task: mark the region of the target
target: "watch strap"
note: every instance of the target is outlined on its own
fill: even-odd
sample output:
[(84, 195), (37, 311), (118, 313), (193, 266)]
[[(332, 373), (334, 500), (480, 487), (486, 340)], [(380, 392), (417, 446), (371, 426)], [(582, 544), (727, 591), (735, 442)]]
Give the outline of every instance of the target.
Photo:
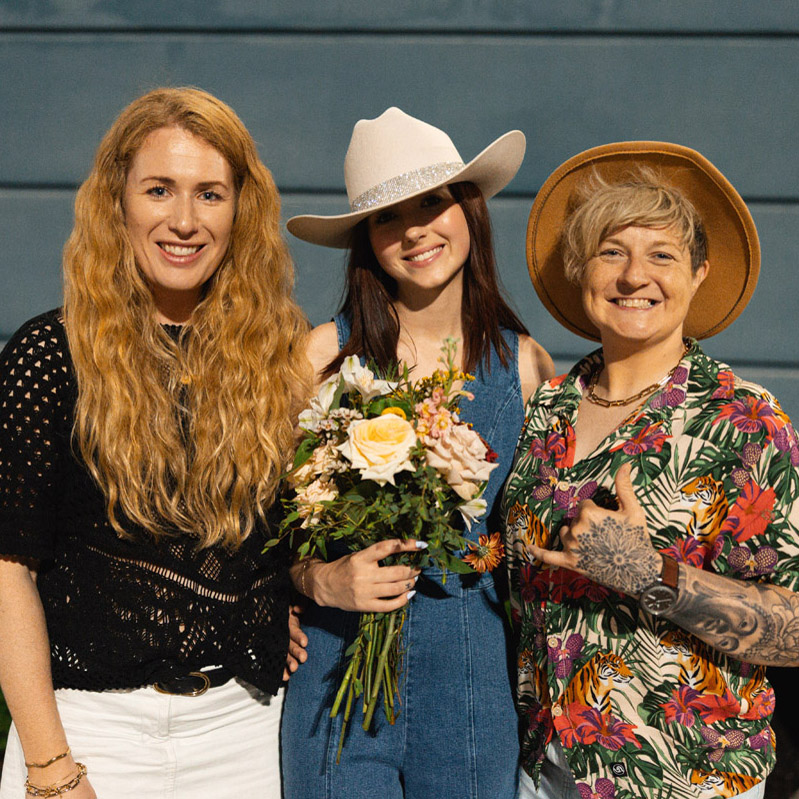
[(665, 555), (662, 555), (663, 567), (662, 566), (661, 579), (662, 583), (672, 588), (677, 589), (679, 580), (679, 564), (675, 559)]

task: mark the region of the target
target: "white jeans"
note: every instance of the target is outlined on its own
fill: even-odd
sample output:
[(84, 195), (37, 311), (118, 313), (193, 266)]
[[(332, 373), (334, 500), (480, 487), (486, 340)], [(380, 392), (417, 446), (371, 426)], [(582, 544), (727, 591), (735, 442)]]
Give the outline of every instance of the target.
[[(280, 799), (279, 734), (283, 688), (276, 697), (265, 696), (249, 685), (233, 680), (196, 697), (159, 694), (151, 687), (132, 690), (95, 692), (64, 689), (56, 690), (57, 705), (74, 758), (87, 766), (89, 779), (100, 799), (239, 799), (250, 796), (262, 799)], [(0, 789), (0, 799), (24, 799), (26, 770), (18, 736), (13, 725), (10, 729)]]
[[(522, 769), (517, 799), (581, 799), (574, 779), (569, 768), (559, 740), (553, 739), (546, 749), (546, 759), (541, 773), (540, 786), (536, 788), (532, 778)], [(763, 799), (765, 792), (765, 779), (751, 789), (737, 796), (736, 799)]]

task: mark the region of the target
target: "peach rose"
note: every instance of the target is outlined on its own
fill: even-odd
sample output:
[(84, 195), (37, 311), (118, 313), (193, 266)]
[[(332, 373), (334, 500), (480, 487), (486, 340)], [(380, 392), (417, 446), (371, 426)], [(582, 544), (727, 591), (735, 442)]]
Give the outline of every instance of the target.
[(465, 424), (458, 424), (450, 427), (425, 451), (428, 464), (438, 471), (459, 496), (466, 500), (471, 500), (477, 493), (481, 484), (489, 478), (491, 471), (499, 464), (486, 462), (487, 448), (477, 433)]
[(382, 485), (389, 481), (394, 486), (394, 477), (399, 471), (409, 470), (413, 471), (414, 467), (410, 460), (410, 452), (417, 440), (415, 430), (409, 422), (394, 414), (388, 414), (373, 418), (353, 421), (348, 428), (348, 439), (337, 448), (359, 470), (363, 478), (373, 480)]

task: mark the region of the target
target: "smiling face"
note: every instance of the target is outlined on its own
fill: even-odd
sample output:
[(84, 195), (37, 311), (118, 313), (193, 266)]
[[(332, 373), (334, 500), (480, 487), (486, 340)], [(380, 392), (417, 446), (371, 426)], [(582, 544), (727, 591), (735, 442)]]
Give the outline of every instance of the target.
[(707, 260), (696, 271), (692, 269), (690, 251), (675, 228), (655, 228), (630, 226), (612, 233), (601, 241), (595, 255), (587, 262), (581, 281), (583, 305), (589, 318), (599, 330), (604, 348), (609, 345), (628, 350), (634, 350), (658, 344), (673, 345), (682, 338), (683, 325), (693, 296), (708, 272)]
[(470, 235), (464, 212), (445, 186), (424, 194), (407, 200), (375, 213), (368, 220), (369, 238), (378, 263), (397, 282), (399, 299), (422, 292), (438, 291), (447, 287), (462, 288), (462, 270), (470, 251)]
[(170, 127), (157, 130), (148, 136), (134, 157), (127, 175), (123, 201), (125, 221), (137, 265), (149, 284), (162, 322), (183, 323), (199, 300), (205, 283), (213, 276), (227, 252), (232, 232), (236, 200), (233, 174), (229, 163), (221, 153), (205, 141), (180, 128)]

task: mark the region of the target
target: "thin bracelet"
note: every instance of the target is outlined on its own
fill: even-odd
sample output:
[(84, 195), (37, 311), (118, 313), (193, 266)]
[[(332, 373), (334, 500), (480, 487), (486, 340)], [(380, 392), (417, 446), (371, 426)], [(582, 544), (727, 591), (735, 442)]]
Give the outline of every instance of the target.
[(78, 786), (87, 773), (87, 767), (83, 764), (76, 761), (77, 770), (77, 774), (67, 781), (60, 783), (56, 783), (46, 786), (37, 786), (32, 784), (27, 778), (24, 785), (26, 794), (30, 796), (46, 798), (60, 796), (69, 792)]
[(66, 751), (53, 757), (44, 763), (31, 763), (25, 762), (25, 766), (29, 769), (34, 768), (39, 769), (43, 769), (48, 767), (54, 763), (68, 756), (71, 752), (70, 747), (68, 747)]
[(308, 595), (305, 582), (306, 576), (307, 571), (311, 564), (311, 560), (309, 559), (303, 562), (300, 577), (300, 581), (301, 593), (308, 598), (313, 598)]

